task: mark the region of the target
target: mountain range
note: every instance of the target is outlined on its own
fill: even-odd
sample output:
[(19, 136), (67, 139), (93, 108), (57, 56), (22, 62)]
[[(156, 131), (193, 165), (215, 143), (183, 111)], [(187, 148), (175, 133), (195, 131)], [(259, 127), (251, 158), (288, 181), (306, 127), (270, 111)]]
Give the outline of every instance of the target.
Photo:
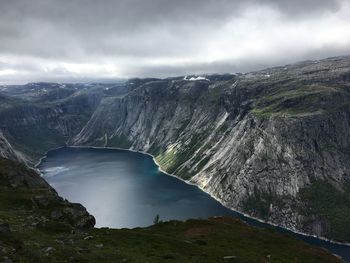
[(61, 84), (55, 83), (31, 83), (23, 85), (0, 86), (0, 156), (32, 168), (48, 150), (62, 146), (89, 146), (125, 148), (152, 154), (162, 170), (196, 185), (228, 207), (255, 218), (295, 231), (343, 242), (350, 242), (350, 115), (350, 57), (335, 57), (316, 61), (309, 61), (242, 74), (205, 74), (201, 76), (193, 75), (162, 79), (131, 79), (114, 83)]

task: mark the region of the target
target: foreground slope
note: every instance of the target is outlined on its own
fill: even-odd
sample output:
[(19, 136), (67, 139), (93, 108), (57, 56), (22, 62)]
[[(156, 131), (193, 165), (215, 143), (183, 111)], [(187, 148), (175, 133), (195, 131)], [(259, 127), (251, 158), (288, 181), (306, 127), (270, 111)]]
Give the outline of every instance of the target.
[(123, 229), (93, 228), (94, 220), (81, 205), (70, 203), (61, 199), (55, 192), (36, 172), (17, 162), (1, 158), (0, 163), (0, 259), (4, 262), (151, 262), (315, 262), (341, 262), (341, 260), (323, 249), (314, 247), (288, 236), (266, 229), (253, 228), (238, 220), (230, 218), (214, 218), (207, 220), (190, 220), (185, 222), (173, 221), (158, 224), (147, 228)]

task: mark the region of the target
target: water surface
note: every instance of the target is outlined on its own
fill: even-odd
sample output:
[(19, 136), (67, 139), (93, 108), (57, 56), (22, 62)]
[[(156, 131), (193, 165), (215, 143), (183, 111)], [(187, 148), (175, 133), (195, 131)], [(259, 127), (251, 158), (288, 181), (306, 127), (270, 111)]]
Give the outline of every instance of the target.
[(232, 216), (245, 221), (251, 225), (262, 227), (272, 227), (282, 232), (291, 234), (311, 244), (327, 248), (350, 262), (350, 247), (331, 243), (315, 238), (294, 234), (286, 230), (268, 225), (246, 217), (227, 208), (196, 187), (185, 183), (160, 171), (150, 156), (129, 151), (113, 149), (79, 148), (65, 147), (48, 152), (47, 157), (43, 159), (38, 167), (47, 181), (52, 185), (61, 196), (72, 202), (82, 203), (96, 219), (96, 227), (128, 228), (152, 225), (154, 217), (158, 214), (161, 220), (169, 220), (173, 219), (184, 220), (191, 218), (207, 218), (213, 216)]

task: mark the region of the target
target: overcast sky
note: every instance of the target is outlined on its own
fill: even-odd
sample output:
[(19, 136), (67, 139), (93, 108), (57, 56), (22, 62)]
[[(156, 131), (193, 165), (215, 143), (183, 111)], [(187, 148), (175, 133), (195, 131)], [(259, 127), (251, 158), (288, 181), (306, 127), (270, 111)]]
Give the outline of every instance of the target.
[(175, 0), (10, 0), (0, 0), (0, 83), (4, 84), (40, 81), (85, 81), (97, 79), (112, 79), (120, 77), (162, 77), (202, 73), (245, 72), (275, 65), (279, 65), (306, 59), (317, 59), (333, 56), (350, 54), (350, 0)]

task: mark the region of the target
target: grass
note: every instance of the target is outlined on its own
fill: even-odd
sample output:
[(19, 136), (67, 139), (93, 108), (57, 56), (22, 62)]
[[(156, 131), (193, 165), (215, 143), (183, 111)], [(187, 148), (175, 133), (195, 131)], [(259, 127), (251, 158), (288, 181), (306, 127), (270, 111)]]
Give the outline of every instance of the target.
[[(252, 228), (237, 220), (230, 218), (213, 218), (208, 220), (189, 220), (185, 222), (173, 221), (158, 224), (147, 228), (127, 229), (90, 229), (86, 231), (73, 231), (68, 228), (58, 227), (58, 223), (50, 227), (44, 227), (35, 229), (19, 228), (3, 240), (9, 248), (15, 248), (17, 252), (8, 256), (19, 262), (62, 262), (66, 260), (76, 262), (204, 262), (319, 262), (340, 262), (337, 258), (325, 251), (305, 244), (290, 237), (278, 234), (270, 230)], [(29, 215), (16, 213), (16, 221), (21, 224), (20, 218)], [(223, 259), (230, 256), (234, 257), (228, 260)], [(15, 224), (11, 220), (11, 225)]]
[(129, 149), (132, 145), (132, 141), (131, 143), (126, 136), (122, 134), (123, 135), (113, 137), (113, 138), (108, 140), (107, 145), (107, 147), (117, 147)]
[[(78, 95), (74, 94), (61, 99), (50, 101), (37, 102), (33, 99), (27, 100), (0, 95), (0, 112), (0, 125), (3, 126), (3, 132), (13, 147), (17, 150), (23, 153), (30, 158), (32, 162), (36, 162), (44, 153), (50, 149), (65, 145), (67, 139), (73, 135), (78, 133), (81, 129), (89, 120), (97, 104), (94, 100), (98, 101), (98, 95), (89, 95), (86, 91)], [(58, 92), (63, 92), (60, 88)]]
[(45, 187), (29, 187), (24, 183), (17, 187), (11, 187), (11, 180), (19, 175), (33, 177), (38, 176), (35, 172), (15, 163), (2, 159), (0, 163), (0, 223), (8, 223), (11, 229), (10, 233), (0, 233), (0, 259), (6, 256), (15, 262), (131, 262), (196, 262), (200, 263), (225, 262), (316, 262), (341, 262), (338, 258), (324, 250), (310, 245), (286, 235), (278, 233), (270, 229), (263, 229), (251, 227), (237, 219), (226, 217), (213, 218), (206, 220), (189, 220), (185, 222), (177, 221), (162, 222), (146, 228), (124, 229), (95, 228), (77, 229), (68, 221), (50, 219), (50, 212), (58, 207), (71, 205), (69, 203), (55, 199), (46, 207), (38, 207), (33, 204), (33, 197), (39, 194), (54, 198), (54, 194)]
[(29, 125), (25, 127), (14, 127), (10, 130), (10, 134), (6, 136), (14, 147), (24, 153), (28, 156), (34, 157), (34, 159), (38, 159), (45, 154), (44, 153), (50, 149), (65, 145), (66, 138), (59, 132), (57, 130), (48, 128), (47, 125), (36, 124), (38, 125)]
[(348, 104), (349, 94), (341, 88), (322, 85), (315, 83), (311, 85), (303, 85), (292, 88), (280, 87), (276, 90), (272, 90), (257, 100), (254, 104), (252, 111), (253, 114), (260, 116), (267, 116), (275, 115), (290, 116), (307, 115), (316, 114), (322, 112), (333, 111)]
[(345, 185), (342, 191), (336, 188), (328, 182), (324, 181), (314, 181), (309, 188), (300, 189), (299, 198), (308, 205), (301, 211), (301, 213), (308, 216), (313, 215), (318, 215), (330, 225), (328, 236), (336, 240), (345, 241), (350, 242), (350, 231), (349, 227), (350, 223), (350, 185)]
[(270, 205), (273, 205), (274, 209), (279, 208), (277, 209), (282, 209), (285, 205), (286, 201), (291, 197), (285, 196), (279, 196), (273, 193), (262, 193), (255, 190), (255, 193), (248, 198), (247, 198), (243, 204), (243, 209), (245, 212), (255, 216), (264, 220), (268, 220), (270, 216)]
[(184, 163), (193, 156), (194, 153), (200, 146), (202, 135), (193, 135), (188, 145), (185, 146), (180, 149), (173, 149), (160, 152), (155, 158), (159, 164), (161, 168), (171, 174), (175, 174), (175, 170), (177, 175), (185, 179), (189, 179), (192, 175), (188, 173), (188, 168), (184, 169), (180, 167)]

